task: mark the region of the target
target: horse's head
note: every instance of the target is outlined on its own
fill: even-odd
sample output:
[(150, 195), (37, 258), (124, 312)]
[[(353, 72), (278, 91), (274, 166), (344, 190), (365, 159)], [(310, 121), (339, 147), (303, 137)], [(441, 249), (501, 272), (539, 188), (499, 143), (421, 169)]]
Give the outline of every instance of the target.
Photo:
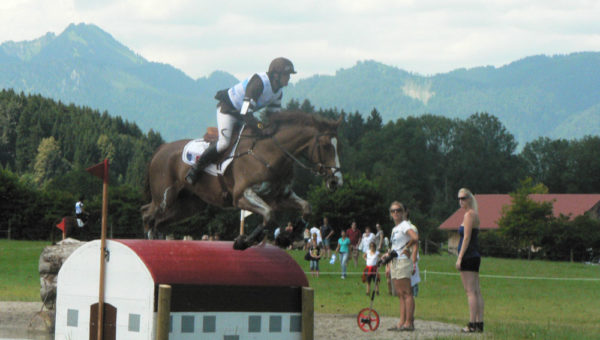
[[(337, 134), (337, 129), (344, 117), (340, 117), (337, 121), (334, 121), (299, 111), (285, 111), (271, 117), (271, 123), (276, 131), (278, 131), (276, 136), (272, 137), (280, 149), (286, 153), (288, 157), (301, 166), (318, 175), (325, 176), (327, 186), (330, 190), (334, 190), (343, 184), (342, 174), (340, 169), (339, 150), (339, 144)], [(303, 152), (305, 156), (311, 164), (306, 166), (293, 155), (299, 152)], [(284, 144), (286, 140), (296, 144), (295, 146), (288, 144), (289, 150), (282, 146), (279, 141)]]
[(339, 157), (339, 146), (337, 134), (337, 128), (341, 122), (341, 118), (335, 122), (324, 122), (320, 124), (319, 131), (315, 136), (309, 147), (309, 160), (316, 165), (316, 170), (318, 174), (326, 177), (326, 185), (330, 190), (334, 190), (343, 185), (343, 182)]

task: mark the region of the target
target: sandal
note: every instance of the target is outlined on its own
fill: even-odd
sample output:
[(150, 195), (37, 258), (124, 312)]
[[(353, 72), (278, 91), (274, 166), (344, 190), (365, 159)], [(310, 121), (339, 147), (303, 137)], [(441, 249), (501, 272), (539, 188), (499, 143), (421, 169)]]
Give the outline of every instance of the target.
[(387, 331), (396, 331), (394, 332), (400, 331), (404, 331), (404, 327), (399, 327), (395, 326), (387, 329), (389, 330)]
[(464, 333), (473, 333), (478, 331), (475, 323), (469, 322), (467, 326), (467, 327), (461, 329), (461, 332)]
[(406, 327), (404, 325), (402, 331), (406, 331), (410, 332), (415, 331), (415, 328), (413, 324), (412, 326)]

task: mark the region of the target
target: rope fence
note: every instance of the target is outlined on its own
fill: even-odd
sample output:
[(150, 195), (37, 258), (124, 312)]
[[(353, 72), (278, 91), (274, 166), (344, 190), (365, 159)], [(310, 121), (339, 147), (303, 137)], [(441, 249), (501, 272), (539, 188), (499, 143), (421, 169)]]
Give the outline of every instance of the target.
[[(600, 282), (600, 278), (576, 278), (578, 277), (571, 278), (549, 277), (521, 276), (494, 275), (488, 274), (479, 274), (480, 278), (510, 279), (521, 280), (543, 280), (566, 281), (583, 281)], [(460, 273), (446, 272), (441, 272), (425, 270), (420, 270), (420, 273), (423, 278), (423, 281), (427, 281), (427, 276), (430, 275), (455, 276), (460, 276)], [(318, 275), (341, 275), (343, 272), (324, 272), (320, 271)], [(355, 275), (360, 276), (364, 273), (360, 272), (350, 272), (350, 271), (345, 274), (348, 276)], [(309, 275), (311, 272), (306, 270), (305, 274)]]

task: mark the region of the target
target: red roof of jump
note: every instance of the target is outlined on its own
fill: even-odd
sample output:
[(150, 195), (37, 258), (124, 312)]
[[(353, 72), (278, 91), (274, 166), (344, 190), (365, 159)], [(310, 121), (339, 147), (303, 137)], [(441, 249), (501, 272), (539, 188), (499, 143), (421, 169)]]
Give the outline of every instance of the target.
[[(529, 197), (537, 202), (548, 201), (553, 201), (553, 214), (557, 217), (561, 215), (570, 216), (571, 219), (584, 214), (595, 206), (600, 202), (600, 194), (533, 194)], [(501, 216), (503, 206), (511, 204), (511, 197), (507, 194), (484, 194), (482, 195), (475, 195), (478, 205), (480, 224), (480, 229), (495, 229), (499, 228), (497, 223)], [(439, 229), (446, 230), (457, 230), (461, 224), (464, 216), (464, 211), (460, 208), (439, 226)]]
[(291, 256), (277, 247), (270, 245), (252, 247), (243, 251), (233, 250), (233, 242), (219, 241), (186, 241), (164, 240), (144, 240), (136, 239), (130, 240), (110, 239), (125, 245), (134, 251), (145, 264), (157, 284), (183, 284), (206, 285), (245, 286), (308, 286), (308, 281), (303, 271)]

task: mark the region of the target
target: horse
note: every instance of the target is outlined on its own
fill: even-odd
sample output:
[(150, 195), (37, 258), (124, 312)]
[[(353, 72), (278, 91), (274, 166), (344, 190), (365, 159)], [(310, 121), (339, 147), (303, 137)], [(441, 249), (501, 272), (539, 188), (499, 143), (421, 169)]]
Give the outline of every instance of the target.
[[(301, 211), (304, 217), (312, 213), (309, 203), (297, 195), (291, 188), (294, 164), (309, 170), (315, 175), (324, 176), (328, 189), (334, 190), (343, 184), (338, 153), (337, 129), (343, 117), (335, 121), (299, 111), (283, 111), (271, 116), (267, 126), (257, 133), (255, 129), (242, 127), (237, 147), (232, 156), (223, 156), (233, 158), (223, 175), (215, 176), (204, 172), (198, 182), (192, 185), (185, 181), (185, 176), (190, 166), (182, 161), (182, 150), (189, 140), (181, 140), (161, 145), (154, 154), (148, 166), (147, 179), (147, 190), (152, 202), (141, 207), (142, 217), (145, 231), (155, 232), (162, 226), (191, 216), (196, 213), (203, 202), (217, 207), (247, 210), (262, 216), (263, 222), (249, 236), (239, 235), (234, 242), (234, 249), (243, 250), (258, 242), (266, 228), (274, 227), (274, 212), (281, 209), (292, 209)], [(232, 154), (228, 151), (225, 155)], [(298, 158), (304, 158), (304, 162)]]

